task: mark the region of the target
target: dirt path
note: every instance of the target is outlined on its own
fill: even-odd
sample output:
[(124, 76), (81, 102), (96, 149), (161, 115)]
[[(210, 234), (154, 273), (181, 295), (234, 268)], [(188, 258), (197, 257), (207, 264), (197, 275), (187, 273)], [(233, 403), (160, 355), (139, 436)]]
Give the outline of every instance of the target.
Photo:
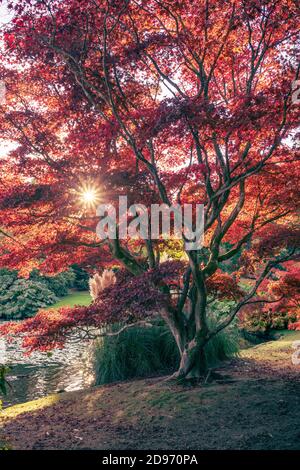
[(240, 358), (232, 361), (219, 371), (224, 380), (196, 387), (175, 387), (159, 378), (130, 382), (95, 388), (90, 390), (56, 395), (6, 409), (2, 414), (2, 435), (13, 449), (214, 449), (300, 449), (300, 367), (291, 363), (292, 341), (300, 339), (299, 331), (273, 343), (267, 343), (243, 351)]

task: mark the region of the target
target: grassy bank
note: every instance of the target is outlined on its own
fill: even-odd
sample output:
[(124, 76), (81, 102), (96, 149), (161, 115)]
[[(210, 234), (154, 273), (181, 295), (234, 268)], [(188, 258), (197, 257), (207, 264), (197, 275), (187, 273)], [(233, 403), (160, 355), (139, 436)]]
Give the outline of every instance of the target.
[(291, 332), (276, 341), (259, 345), (243, 351), (240, 358), (232, 361), (219, 371), (221, 375), (220, 380), (196, 387), (174, 386), (160, 378), (136, 381), (98, 387), (87, 391), (73, 392), (49, 396), (42, 399), (8, 408), (1, 413), (2, 439), (15, 449), (160, 449), (300, 449), (300, 386), (299, 377), (300, 367), (291, 363), (292, 342), (300, 339), (300, 332)]

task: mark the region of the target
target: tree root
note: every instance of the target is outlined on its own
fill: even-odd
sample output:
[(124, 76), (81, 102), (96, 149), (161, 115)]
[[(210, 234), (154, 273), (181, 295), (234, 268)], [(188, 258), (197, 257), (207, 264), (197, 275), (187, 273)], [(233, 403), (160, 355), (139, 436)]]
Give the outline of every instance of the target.
[(177, 372), (163, 379), (161, 383), (170, 383), (175, 385), (196, 386), (201, 384), (206, 385), (214, 382), (222, 384), (227, 383), (232, 383), (237, 381), (228, 375), (223, 375), (217, 372), (210, 368), (207, 373), (207, 374), (203, 375), (195, 376), (188, 374), (185, 376), (181, 375)]

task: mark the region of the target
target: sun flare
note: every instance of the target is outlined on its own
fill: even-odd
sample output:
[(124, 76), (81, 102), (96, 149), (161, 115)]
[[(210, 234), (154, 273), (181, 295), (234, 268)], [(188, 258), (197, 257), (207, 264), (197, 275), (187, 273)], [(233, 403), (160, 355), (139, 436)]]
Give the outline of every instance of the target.
[(82, 195), (82, 200), (87, 203), (91, 203), (95, 202), (96, 198), (96, 194), (95, 190), (91, 189), (90, 190), (86, 190)]
[(101, 197), (100, 190), (98, 187), (91, 185), (84, 185), (79, 191), (79, 198), (81, 203), (85, 206), (92, 207), (99, 203)]

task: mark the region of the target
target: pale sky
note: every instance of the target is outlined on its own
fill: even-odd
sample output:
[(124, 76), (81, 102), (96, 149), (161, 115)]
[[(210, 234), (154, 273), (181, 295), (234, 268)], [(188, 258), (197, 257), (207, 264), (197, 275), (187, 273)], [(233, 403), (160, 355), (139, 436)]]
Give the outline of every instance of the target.
[[(17, 146), (16, 143), (9, 141), (0, 139), (0, 158), (6, 156), (9, 151), (13, 149)], [(9, 23), (12, 18), (12, 16), (8, 11), (6, 5), (6, 1), (4, 4), (0, 5), (0, 27), (8, 23)], [(1, 134), (0, 137), (1, 139)]]
[(13, 15), (9, 13), (7, 8), (6, 5), (6, 1), (4, 4), (0, 5), (0, 26), (1, 26), (5, 24), (9, 23)]

